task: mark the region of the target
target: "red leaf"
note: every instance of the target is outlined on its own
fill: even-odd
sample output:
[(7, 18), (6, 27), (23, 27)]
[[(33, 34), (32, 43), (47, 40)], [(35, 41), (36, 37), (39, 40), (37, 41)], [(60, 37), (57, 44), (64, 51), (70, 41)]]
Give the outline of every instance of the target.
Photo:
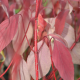
[[(38, 23), (39, 27), (38, 25), (39, 31), (43, 31), (45, 28), (47, 24), (46, 22), (41, 15), (40, 13), (38, 16)], [(40, 27), (41, 27), (41, 28), (40, 29)]]
[(1, 0), (1, 4), (2, 2), (8, 9), (9, 7), (8, 0)]
[(38, 27), (39, 32), (43, 33), (42, 32), (45, 28), (41, 26), (38, 26)]
[(6, 13), (9, 18), (9, 7), (8, 0), (1, 0), (0, 3), (1, 1), (1, 5), (2, 7)]
[(62, 10), (57, 17), (55, 23), (55, 31), (56, 33), (61, 35), (62, 32), (64, 28), (67, 15), (68, 15), (69, 10)]
[(65, 45), (60, 42), (56, 40), (54, 40), (54, 47), (53, 51), (52, 58), (53, 61), (55, 66), (59, 72), (60, 76), (65, 80), (74, 80), (74, 66), (73, 65), (71, 56), (69, 50), (68, 51), (67, 47), (63, 46)]
[(17, 29), (18, 19), (18, 15), (13, 15), (15, 16), (10, 17), (10, 24), (8, 20), (9, 19), (7, 19), (0, 24), (0, 51), (2, 51), (10, 42), (13, 38), (15, 34)]

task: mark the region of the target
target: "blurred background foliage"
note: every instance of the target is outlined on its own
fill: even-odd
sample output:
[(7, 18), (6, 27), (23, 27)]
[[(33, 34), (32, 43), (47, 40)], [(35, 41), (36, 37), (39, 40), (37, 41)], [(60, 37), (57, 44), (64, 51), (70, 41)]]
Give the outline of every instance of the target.
[[(73, 80), (78, 80), (76, 79), (80, 78), (80, 65), (74, 64), (74, 73), (75, 73), (74, 77), (75, 79)], [(4, 76), (5, 80), (9, 80), (9, 76), (10, 68), (8, 71)], [(2, 70), (0, 71), (4, 72), (7, 68), (7, 66), (3, 65)], [(47, 5), (48, 1), (46, 0), (46, 3), (45, 0), (43, 0), (43, 3), (44, 7)], [(58, 71), (56, 73), (57, 80), (59, 80), (60, 77)], [(20, 7), (19, 9), (16, 9), (15, 11), (16, 15), (20, 10)], [(25, 54), (27, 53), (24, 54), (24, 58), (26, 61), (26, 56), (29, 56)], [(53, 68), (51, 68), (47, 75), (45, 76), (48, 76), (52, 69)], [(0, 67), (2, 63), (3, 62), (0, 62)], [(9, 0), (10, 2), (12, 1), (10, 0)], [(0, 80), (2, 80), (1, 78)], [(42, 80), (41, 78), (40, 80)], [(0, 54), (0, 56), (1, 56), (1, 55)]]

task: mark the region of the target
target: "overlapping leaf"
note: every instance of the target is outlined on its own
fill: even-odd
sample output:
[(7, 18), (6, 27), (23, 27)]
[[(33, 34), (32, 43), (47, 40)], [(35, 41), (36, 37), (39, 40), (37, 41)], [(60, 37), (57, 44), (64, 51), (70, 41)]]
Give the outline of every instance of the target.
[(75, 40), (74, 28), (73, 27), (66, 23), (65, 22), (65, 26), (61, 35), (66, 41), (68, 44), (68, 48), (70, 48), (74, 42)]
[(66, 18), (69, 12), (69, 10), (64, 10), (60, 12), (57, 17), (55, 23), (55, 29), (56, 33), (61, 35), (61, 34), (63, 31), (65, 23)]
[(54, 41), (54, 47), (53, 51), (52, 58), (53, 61), (55, 66), (59, 72), (60, 76), (65, 80), (74, 80), (74, 69), (71, 56), (69, 51), (67, 47), (64, 47), (66, 46), (59, 41), (55, 40)]
[(41, 39), (43, 34), (42, 34), (45, 29), (45, 28), (47, 24), (45, 20), (44, 19), (40, 13), (38, 16), (38, 40), (40, 40)]
[[(30, 43), (32, 37), (33, 37), (33, 27), (32, 27), (32, 24), (30, 23), (29, 28), (28, 28), (29, 21), (30, 20), (29, 18), (28, 15), (24, 14), (25, 13), (25, 10), (21, 10), (19, 13), (19, 14), (21, 14), (22, 16), (19, 16), (19, 20), (18, 20), (18, 28), (16, 33), (12, 41), (13, 47), (16, 52), (19, 47), (21, 43), (23, 44), (21, 46), (19, 51), (19, 54), (23, 54), (23, 53), (27, 48), (28, 47), (28, 43), (26, 39), (26, 37), (24, 38), (25, 35), (26, 35), (28, 40)], [(25, 33), (27, 29), (27, 33)], [(23, 40), (23, 43), (22, 43), (22, 40)], [(23, 38), (25, 39), (23, 40)], [(27, 28), (28, 28), (28, 29)]]
[(4, 20), (0, 25), (0, 52), (10, 43), (14, 36), (17, 30), (18, 18), (20, 16), (16, 15), (13, 15), (15, 16), (11, 16), (10, 19), (10, 24), (8, 20), (9, 19)]
[(57, 34), (49, 34), (49, 36), (54, 37), (52, 38), (56, 39), (62, 43), (67, 47), (68, 47), (67, 43), (64, 39), (64, 38)]
[[(62, 31), (61, 36), (65, 39), (67, 43), (69, 48), (70, 48), (75, 40), (74, 28), (70, 25), (67, 23), (65, 23), (64, 26), (63, 33)], [(55, 24), (56, 17), (54, 18), (46, 18), (45, 21), (51, 25), (51, 26), (48, 31), (48, 34), (51, 34), (55, 33), (55, 28), (54, 24)], [(52, 36), (53, 35), (51, 35), (51, 36)], [(55, 36), (54, 35), (54, 37), (55, 37)]]
[[(16, 58), (14, 58), (15, 60), (13, 67), (12, 67), (12, 80), (30, 80), (30, 75), (28, 71), (28, 66), (27, 63), (23, 59), (22, 60), (20, 55), (17, 55), (17, 57), (15, 56)], [(16, 58), (17, 58), (17, 59)], [(17, 61), (16, 60), (17, 60)]]
[[(42, 45), (43, 41), (39, 41), (41, 42), (38, 42), (38, 51), (40, 47), (42, 48), (40, 50), (38, 54), (38, 67), (39, 71), (38, 69), (39, 75), (39, 79), (46, 75), (48, 73), (51, 66), (50, 52), (48, 47), (45, 42), (42, 47), (40, 46)], [(28, 68), (30, 75), (34, 78), (32, 79), (36, 79), (35, 75), (36, 77), (35, 72), (35, 59), (34, 52), (31, 51), (29, 57), (28, 55), (27, 62)]]
[(56, 17), (52, 18), (45, 18), (44, 20), (51, 25), (52, 29), (54, 27), (55, 23)]

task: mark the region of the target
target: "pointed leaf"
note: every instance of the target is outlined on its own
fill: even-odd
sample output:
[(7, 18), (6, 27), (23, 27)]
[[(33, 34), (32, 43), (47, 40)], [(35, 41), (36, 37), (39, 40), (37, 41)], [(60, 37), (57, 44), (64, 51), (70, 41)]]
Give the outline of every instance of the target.
[(39, 14), (38, 17), (38, 26), (39, 24), (38, 28), (40, 32), (41, 31), (42, 32), (45, 28), (47, 24), (45, 20), (43, 18), (41, 14)]
[(55, 31), (56, 33), (61, 35), (61, 34), (63, 31), (65, 25), (65, 21), (67, 16), (69, 12), (69, 10), (64, 10), (60, 12), (57, 17), (55, 23)]
[[(75, 36), (73, 27), (71, 26), (67, 23), (65, 23), (63, 31), (61, 35), (66, 41), (68, 44), (69, 49), (70, 48), (75, 40)], [(51, 26), (48, 30), (48, 34), (51, 34), (55, 33), (55, 26), (54, 28), (55, 20), (57, 18), (48, 18), (44, 20), (49, 23)], [(52, 35), (48, 37), (52, 38), (51, 37)], [(54, 37), (55, 37), (55, 36), (54, 35)]]
[(65, 48), (65, 45), (60, 42), (56, 40), (54, 40), (54, 47), (53, 51), (52, 58), (53, 61), (55, 66), (59, 72), (60, 76), (65, 80), (74, 80), (74, 66), (73, 65), (71, 56), (69, 50), (68, 50), (66, 46)]

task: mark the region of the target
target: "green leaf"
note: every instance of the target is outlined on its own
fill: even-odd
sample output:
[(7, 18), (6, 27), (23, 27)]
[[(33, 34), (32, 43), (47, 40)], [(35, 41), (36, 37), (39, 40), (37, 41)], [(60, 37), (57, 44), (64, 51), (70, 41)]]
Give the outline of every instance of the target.
[(15, 11), (16, 14), (20, 12), (21, 8), (17, 9)]

